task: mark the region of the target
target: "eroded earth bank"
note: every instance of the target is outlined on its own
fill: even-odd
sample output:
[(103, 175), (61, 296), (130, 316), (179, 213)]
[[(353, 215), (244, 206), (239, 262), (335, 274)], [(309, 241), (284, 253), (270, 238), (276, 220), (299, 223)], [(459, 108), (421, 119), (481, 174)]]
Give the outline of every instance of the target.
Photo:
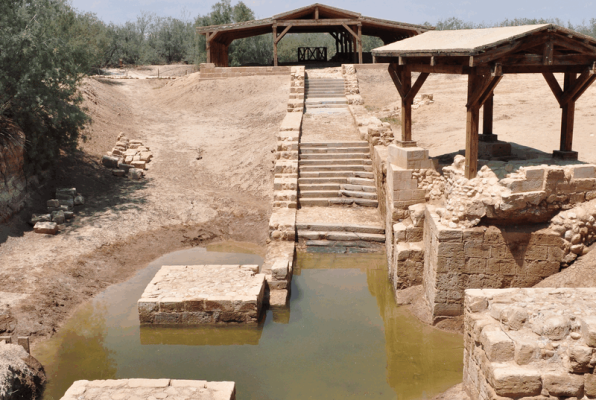
[[(86, 132), (89, 139), (81, 145), (82, 150), (73, 158), (66, 158), (38, 193), (30, 197), (24, 210), (0, 229), (0, 286), (4, 292), (0, 292), (0, 334), (31, 336), (33, 340), (52, 334), (76, 305), (112, 284), (126, 279), (153, 259), (167, 252), (212, 241), (231, 239), (264, 244), (267, 238), (267, 225), (271, 211), (275, 133), (284, 116), (289, 90), (288, 77), (246, 77), (237, 79), (199, 82), (199, 74), (194, 74), (175, 80), (88, 80), (82, 89), (93, 123)], [(85, 205), (77, 210), (75, 219), (56, 236), (35, 234), (26, 222), (33, 212), (43, 212), (55, 188), (74, 187), (86, 198)], [(114, 176), (100, 164), (101, 157), (112, 148), (120, 131), (132, 139), (139, 139), (151, 148), (154, 157), (141, 181), (135, 181)]]

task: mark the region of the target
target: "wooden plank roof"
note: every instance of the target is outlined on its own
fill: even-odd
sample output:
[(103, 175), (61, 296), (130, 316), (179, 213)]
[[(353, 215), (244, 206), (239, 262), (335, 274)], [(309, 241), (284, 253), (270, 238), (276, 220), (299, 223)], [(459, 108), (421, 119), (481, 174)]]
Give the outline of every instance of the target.
[(382, 57), (403, 56), (411, 56), (424, 54), (440, 56), (474, 56), (506, 44), (529, 37), (539, 32), (551, 32), (577, 41), (587, 46), (587, 50), (592, 46), (596, 52), (596, 39), (553, 24), (542, 24), (540, 25), (532, 25), (476, 29), (451, 30), (439, 31), (429, 31), (413, 37), (377, 48), (373, 50), (373, 55)]

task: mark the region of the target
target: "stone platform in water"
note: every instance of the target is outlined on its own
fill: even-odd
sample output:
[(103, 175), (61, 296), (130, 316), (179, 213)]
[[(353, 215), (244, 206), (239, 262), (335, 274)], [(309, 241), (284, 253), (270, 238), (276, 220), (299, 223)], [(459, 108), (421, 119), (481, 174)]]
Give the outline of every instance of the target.
[(143, 379), (122, 379), (120, 380), (100, 380), (90, 381), (82, 380), (74, 382), (64, 395), (61, 400), (98, 400), (103, 399), (120, 400), (155, 400), (168, 398), (202, 400), (235, 400), (235, 382), (210, 382), (198, 380)]
[(149, 284), (138, 302), (138, 311), (141, 324), (182, 324), (187, 325), (225, 323), (256, 323), (261, 312), (265, 287), (265, 274), (258, 274), (259, 265), (196, 265), (194, 266), (163, 266)]

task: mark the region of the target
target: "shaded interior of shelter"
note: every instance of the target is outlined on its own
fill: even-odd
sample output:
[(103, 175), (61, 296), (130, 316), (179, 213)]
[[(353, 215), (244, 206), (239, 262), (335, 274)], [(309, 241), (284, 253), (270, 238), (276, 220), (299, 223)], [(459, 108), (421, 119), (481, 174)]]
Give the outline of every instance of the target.
[(396, 306), (387, 276), (384, 254), (341, 255), (337, 254), (297, 254), (289, 307), (267, 310), (258, 326), (177, 326), (141, 327), (138, 322), (136, 300), (161, 263), (175, 263), (174, 257), (181, 262), (246, 263), (263, 262), (257, 255), (209, 252), (196, 248), (164, 256), (127, 282), (112, 286), (95, 300), (83, 305), (53, 338), (35, 349), (35, 354), (46, 367), (49, 379), (44, 398), (50, 400), (59, 399), (74, 380), (114, 379), (134, 377), (236, 381), (238, 399), (352, 398), (405, 399), (429, 398), (462, 380), (462, 342), (461, 335), (442, 332), (421, 323), (405, 309)]

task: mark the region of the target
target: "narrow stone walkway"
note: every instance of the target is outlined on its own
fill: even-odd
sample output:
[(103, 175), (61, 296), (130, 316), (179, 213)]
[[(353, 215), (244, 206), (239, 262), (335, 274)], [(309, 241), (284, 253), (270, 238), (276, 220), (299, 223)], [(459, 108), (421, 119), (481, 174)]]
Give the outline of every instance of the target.
[(311, 251), (352, 252), (362, 252), (379, 251), (383, 248), (385, 240), (385, 230), (378, 211), (378, 202), (369, 144), (361, 139), (346, 101), (343, 79), (306, 79), (306, 103), (299, 149), (298, 210), (296, 224), (297, 240)]

